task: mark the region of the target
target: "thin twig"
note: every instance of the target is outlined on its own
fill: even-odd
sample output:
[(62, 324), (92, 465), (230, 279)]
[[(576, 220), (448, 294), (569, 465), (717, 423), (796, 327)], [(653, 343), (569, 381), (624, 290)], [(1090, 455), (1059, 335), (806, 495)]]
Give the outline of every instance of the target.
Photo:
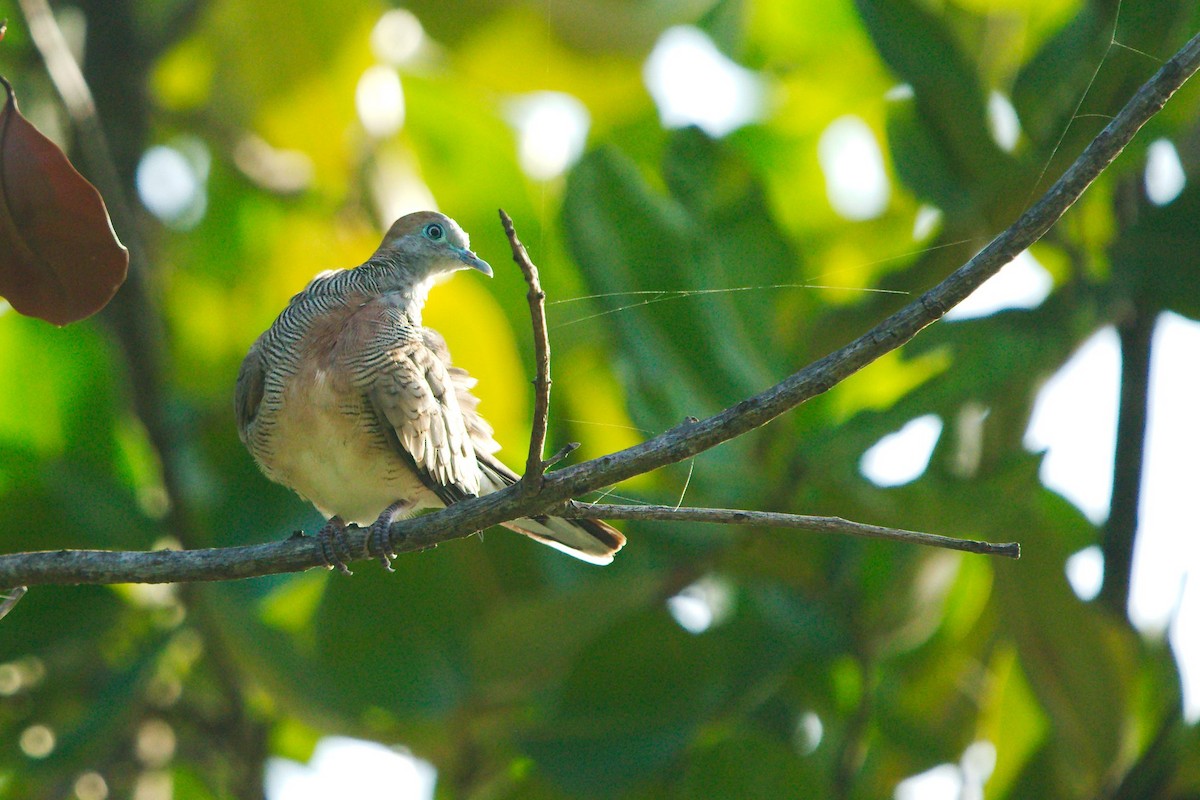
[(837, 517), (800, 515), (772, 512), (729, 509), (678, 507), (655, 505), (619, 505), (582, 503), (571, 500), (564, 510), (555, 512), (563, 517), (581, 519), (613, 519), (679, 521), (797, 529), (887, 540), (980, 554), (995, 555), (1015, 559), (1020, 557), (1020, 543), (996, 543), (954, 538), (940, 535), (879, 526), (856, 522)]
[[(10, 612), (27, 592), (27, 587), (22, 585), (7, 590), (7, 593), (0, 594), (0, 619), (2, 619)], [(4, 28), (0, 25), (0, 34)]]
[[(390, 531), (391, 547), (398, 553), (422, 550), (500, 523), (557, 509), (572, 498), (687, 458), (762, 425), (829, 388), (886, 353), (896, 349), (938, 318), (1045, 233), (1200, 65), (1200, 34), (1196, 35), (1152, 77), (1033, 207), (962, 267), (917, 300), (849, 344), (810, 365), (771, 388), (703, 421), (683, 424), (640, 445), (545, 475), (541, 493), (531, 497), (515, 486), (485, 496), (461, 501), (439, 512), (394, 523)], [(237, 578), (296, 571), (323, 563), (317, 541), (310, 537), (241, 548), (161, 553), (123, 553), (72, 551), (18, 554), (0, 557), (0, 584), (159, 582)], [(351, 552), (363, 552), (364, 530), (348, 530)], [(157, 565), (153, 574), (142, 568), (152, 561)]]
[(548, 458), (543, 462), (545, 467), (549, 468), (557, 464), (562, 461), (581, 446), (581, 442), (569, 442)]
[(534, 497), (541, 492), (547, 463), (543, 459), (544, 447), (547, 434), (551, 383), (550, 374), (550, 347), (545, 312), (545, 294), (540, 285), (538, 270), (529, 257), (526, 249), (517, 236), (513, 222), (504, 210), (500, 209), (499, 214), (513, 254), (513, 258), (521, 270), (528, 287), (527, 297), (532, 323), (535, 354), (536, 376), (534, 380), (535, 394), (534, 414), (525, 473), (520, 483), (524, 493)]

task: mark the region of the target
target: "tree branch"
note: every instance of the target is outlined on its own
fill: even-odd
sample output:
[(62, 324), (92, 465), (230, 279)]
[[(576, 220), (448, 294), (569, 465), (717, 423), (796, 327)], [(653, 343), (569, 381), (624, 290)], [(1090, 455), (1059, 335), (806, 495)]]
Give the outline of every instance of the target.
[(528, 287), (527, 297), (532, 323), (535, 354), (536, 376), (534, 380), (535, 400), (533, 420), (525, 472), (520, 482), (524, 494), (532, 496), (540, 493), (548, 464), (543, 459), (545, 442), (547, 434), (551, 381), (549, 373), (550, 365), (550, 349), (545, 310), (545, 294), (541, 287), (537, 268), (530, 259), (526, 249), (517, 236), (513, 222), (504, 210), (500, 209), (499, 214), (513, 254), (513, 258), (521, 270)]
[(1119, 408), (1113, 470), (1113, 483), (1109, 517), (1104, 526), (1102, 541), (1104, 567), (1100, 601), (1121, 619), (1126, 619), (1131, 579), (1134, 546), (1138, 522), (1147, 428), (1152, 337), (1157, 315), (1150, 309), (1134, 307), (1129, 318), (1118, 325), (1121, 351), (1121, 370)]
[[(439, 512), (394, 523), (388, 535), (396, 553), (424, 549), (509, 520), (559, 509), (571, 498), (687, 458), (762, 425), (832, 386), (915, 336), (1043, 235), (1200, 65), (1200, 38), (1197, 34), (1144, 85), (1044, 196), (973, 258), (931, 290), (854, 341), (810, 365), (763, 392), (702, 421), (688, 421), (640, 445), (544, 476), (541, 493), (529, 497), (519, 485), (482, 497), (465, 500)], [(0, 585), (218, 580), (293, 571), (324, 563), (315, 539), (304, 537), (275, 543), (220, 550), (144, 553), (66, 551), (0, 556)], [(364, 530), (348, 530), (351, 552), (363, 552)]]
[(679, 521), (796, 529), (887, 540), (980, 554), (996, 555), (1016, 559), (1020, 557), (1020, 543), (991, 543), (860, 523), (837, 517), (798, 515), (784, 513), (731, 509), (697, 508), (650, 505), (614, 505), (583, 503), (570, 500), (565, 510), (555, 510), (556, 515), (569, 518)]
[[(285, 540), (244, 546), (182, 550), (134, 551), (83, 550), (38, 551), (0, 556), (0, 585), (155, 583), (175, 583), (220, 581), (296, 572), (314, 567), (329, 568), (317, 537), (297, 534)], [(436, 547), (439, 543), (469, 536), (474, 530), (444, 532), (435, 528), (430, 531), (420, 531), (396, 539), (392, 546), (397, 554), (416, 552)], [(350, 525), (345, 532), (349, 554), (365, 553), (369, 543), (369, 529)]]

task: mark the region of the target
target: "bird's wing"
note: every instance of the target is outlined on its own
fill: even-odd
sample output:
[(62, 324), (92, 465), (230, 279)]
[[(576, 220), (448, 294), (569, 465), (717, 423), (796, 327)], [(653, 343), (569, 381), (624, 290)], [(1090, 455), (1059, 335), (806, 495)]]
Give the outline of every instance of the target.
[(239, 435), (243, 443), (248, 443), (249, 427), (257, 414), (259, 406), (264, 396), (265, 372), (261, 352), (262, 336), (251, 347), (240, 368), (236, 383), (235, 398), (235, 413)]
[[(491, 427), (477, 412), (478, 400), (470, 391), (477, 382), (464, 370), (450, 365), (450, 356), (443, 338), (432, 329), (421, 329), (420, 334), (424, 352), (445, 369), (471, 448), (479, 487), (485, 495), (517, 483), (519, 476), (492, 455), (499, 449)], [(551, 516), (540, 515), (503, 523), (507, 527), (583, 560), (597, 564), (611, 563), (614, 554), (625, 544), (625, 537), (618, 531), (600, 520), (570, 520)]]
[[(625, 537), (618, 531), (600, 520), (576, 520), (540, 515), (536, 517), (517, 519), (503, 525), (583, 560), (597, 564), (608, 564), (625, 543)], [(456, 367), (449, 367), (448, 371), (474, 447), (484, 495), (517, 483), (519, 476), (492, 455), (499, 449), (490, 425), (475, 411), (479, 401), (469, 392), (477, 382), (466, 371)], [(435, 330), (423, 329), (423, 338), (427, 348), (448, 366), (450, 362), (448, 350), (443, 339)]]
[(442, 336), (434, 329), (424, 328), (421, 331), (425, 346), (445, 364), (472, 444), (478, 454), (492, 454), (500, 450), (500, 445), (495, 441), (493, 427), (476, 411), (480, 401), (471, 391), (478, 382), (466, 370), (459, 367), (452, 366), (449, 351)]
[(401, 456), (408, 461), (423, 483), (448, 504), (480, 493), (480, 474), (470, 436), (449, 367), (434, 349), (427, 346), (418, 328), (394, 305), (379, 298), (363, 305), (352, 315), (339, 341), (340, 363), (350, 366), (354, 386), (364, 394), (377, 424)]

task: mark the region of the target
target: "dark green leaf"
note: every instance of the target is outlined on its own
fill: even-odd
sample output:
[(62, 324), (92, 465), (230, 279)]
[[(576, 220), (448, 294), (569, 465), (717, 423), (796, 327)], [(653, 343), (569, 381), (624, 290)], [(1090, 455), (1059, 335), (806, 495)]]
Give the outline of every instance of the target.
[(929, 143), (957, 178), (971, 188), (972, 196), (979, 210), (987, 209), (993, 200), (985, 194), (985, 187), (1001, 180), (1008, 169), (1008, 158), (995, 144), (988, 129), (986, 107), (977, 69), (953, 39), (942, 18), (920, 3), (909, 0), (858, 0), (856, 4), (865, 25), (882, 57), (899, 79), (912, 87), (917, 115), (928, 136)]
[(524, 736), (524, 748), (548, 776), (572, 794), (609, 795), (656, 774), (681, 754), (703, 718), (719, 704), (726, 678), (725, 667), (710, 638), (687, 634), (661, 609), (632, 616), (595, 641), (575, 660), (550, 719)]

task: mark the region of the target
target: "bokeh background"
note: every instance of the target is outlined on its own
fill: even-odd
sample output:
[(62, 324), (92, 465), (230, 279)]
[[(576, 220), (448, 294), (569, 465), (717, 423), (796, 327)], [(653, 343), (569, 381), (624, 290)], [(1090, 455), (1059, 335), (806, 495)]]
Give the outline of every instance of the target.
[[(953, 535), (1023, 542), (1020, 562), (795, 532), (648, 523), (624, 525), (630, 543), (610, 568), (589, 567), (502, 530), (398, 559), (394, 576), (365, 562), (351, 579), (321, 571), (208, 586), (35, 587), (0, 626), (0, 798), (481, 798), (1180, 798), (1200, 796), (1200, 691), (1182, 676), (1200, 671), (1200, 549), (1196, 519), (1200, 212), (1200, 85), (1181, 91), (1055, 229), (952, 316), (828, 393), (743, 439), (613, 489), (606, 502), (647, 501), (823, 514)], [(732, 404), (846, 342), (946, 275), (1038, 196), (1144, 80), (1200, 26), (1191, 0), (799, 0), (352, 2), (253, 0), (92, 0), (53, 7), (97, 99), (127, 208), (122, 238), (135, 248), (133, 277), (101, 316), (64, 329), (0, 312), (0, 549), (200, 547), (267, 541), (320, 524), (308, 505), (261, 477), (236, 438), (230, 395), (246, 348), (316, 271), (360, 263), (399, 213), (434, 206), (459, 220), (497, 277), (459, 275), (433, 292), (426, 318), (480, 381), (478, 393), (513, 466), (522, 465), (531, 407), (532, 358), (524, 290), (495, 214), (506, 208), (539, 266), (550, 300), (554, 387), (550, 448), (580, 440), (578, 459), (601, 455)], [(95, 175), (15, 4), (0, 58), (27, 115)]]

